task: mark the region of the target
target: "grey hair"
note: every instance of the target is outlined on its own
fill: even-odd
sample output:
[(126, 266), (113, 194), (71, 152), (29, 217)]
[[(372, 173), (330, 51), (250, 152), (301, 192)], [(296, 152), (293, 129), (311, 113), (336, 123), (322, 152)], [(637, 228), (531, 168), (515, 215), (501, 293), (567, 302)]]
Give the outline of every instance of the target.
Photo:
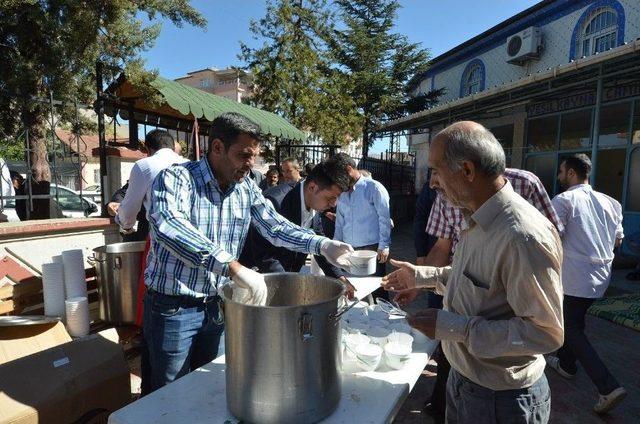
[(295, 169), (300, 170), (301, 168), (298, 160), (292, 157), (288, 157), (282, 160), (283, 165), (285, 163), (291, 163)]
[(447, 140), (444, 144), (444, 157), (448, 167), (452, 171), (459, 171), (463, 161), (470, 161), (484, 174), (490, 176), (496, 176), (504, 173), (506, 165), (505, 153), (501, 145), (492, 133), (487, 129), (478, 124), (471, 127), (458, 124), (454, 124), (437, 133), (437, 137), (443, 137)]

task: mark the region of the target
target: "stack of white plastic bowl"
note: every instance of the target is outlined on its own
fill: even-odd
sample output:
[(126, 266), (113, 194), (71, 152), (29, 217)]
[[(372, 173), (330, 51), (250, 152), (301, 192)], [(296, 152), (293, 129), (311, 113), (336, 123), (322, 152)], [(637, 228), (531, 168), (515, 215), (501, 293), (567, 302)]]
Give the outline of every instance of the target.
[(365, 371), (375, 371), (379, 366), (381, 362), (383, 353), (383, 349), (379, 346), (375, 344), (361, 344), (356, 347), (356, 362), (359, 368)]
[(355, 358), (356, 352), (357, 347), (361, 345), (368, 344), (370, 343), (370, 339), (366, 335), (359, 333), (353, 333), (345, 336), (345, 350), (347, 357), (352, 359)]
[(81, 337), (89, 334), (90, 325), (89, 310), (87, 297), (76, 297), (65, 300), (66, 312), (66, 321), (67, 329), (70, 335), (76, 337)]
[(393, 369), (397, 370), (403, 368), (405, 364), (409, 361), (412, 350), (412, 346), (398, 342), (388, 342), (384, 348), (384, 352), (387, 364)]
[(44, 311), (46, 316), (65, 318), (65, 290), (63, 265), (60, 263), (45, 263), (42, 267), (43, 297), (44, 301)]

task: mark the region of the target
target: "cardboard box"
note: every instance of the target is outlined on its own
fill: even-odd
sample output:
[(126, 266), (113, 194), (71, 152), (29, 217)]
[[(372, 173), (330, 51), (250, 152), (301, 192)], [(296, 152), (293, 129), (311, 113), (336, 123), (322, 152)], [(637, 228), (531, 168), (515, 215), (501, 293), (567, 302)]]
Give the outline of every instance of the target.
[(19, 323), (8, 325), (0, 322), (0, 423), (40, 423), (105, 422), (110, 413), (128, 404), (131, 399), (129, 371), (115, 328), (72, 341), (61, 322)]

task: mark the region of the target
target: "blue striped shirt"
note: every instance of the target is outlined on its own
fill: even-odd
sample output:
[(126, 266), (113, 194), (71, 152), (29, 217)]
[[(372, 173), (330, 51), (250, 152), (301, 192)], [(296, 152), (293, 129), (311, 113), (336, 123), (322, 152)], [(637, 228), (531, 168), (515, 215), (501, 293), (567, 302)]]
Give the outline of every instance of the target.
[(274, 245), (298, 252), (319, 254), (321, 244), (326, 238), (314, 234), (312, 230), (304, 229), (290, 222), (276, 212), (271, 203), (264, 198), (258, 186), (247, 176), (239, 183), (233, 184), (223, 193), (207, 160), (208, 158), (174, 165), (162, 171), (153, 182), (151, 209), (149, 216), (151, 243), (145, 274), (145, 283), (154, 290), (169, 295), (185, 295), (197, 297), (216, 294), (218, 288), (229, 282), (229, 263), (238, 258), (243, 247), (250, 224), (254, 224), (259, 233)]

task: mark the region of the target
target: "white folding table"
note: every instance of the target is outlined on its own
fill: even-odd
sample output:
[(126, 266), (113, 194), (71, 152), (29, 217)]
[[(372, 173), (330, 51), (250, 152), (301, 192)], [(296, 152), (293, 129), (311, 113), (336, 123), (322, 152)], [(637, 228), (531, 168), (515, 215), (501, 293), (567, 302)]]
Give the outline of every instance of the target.
[[(226, 406), (225, 373), (224, 354), (212, 362), (111, 414), (108, 424), (168, 423), (211, 423), (230, 424), (239, 422), (228, 410)], [(327, 423), (386, 423), (392, 421), (402, 404), (420, 376), (436, 346), (435, 340), (425, 343), (414, 343), (414, 350), (409, 361), (401, 370), (392, 370), (385, 365), (372, 372), (359, 371), (354, 361), (345, 358), (342, 371), (342, 395), (336, 411), (322, 422)], [(356, 296), (361, 299), (380, 286), (380, 278), (376, 277), (349, 278), (356, 289)]]

